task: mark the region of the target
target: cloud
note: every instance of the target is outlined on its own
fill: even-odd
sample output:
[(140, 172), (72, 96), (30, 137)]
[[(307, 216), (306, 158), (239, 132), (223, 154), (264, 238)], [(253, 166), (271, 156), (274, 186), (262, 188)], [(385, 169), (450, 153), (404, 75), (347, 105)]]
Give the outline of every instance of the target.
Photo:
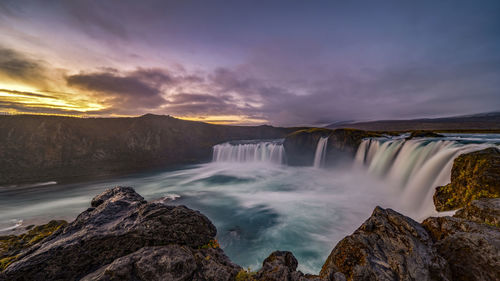
[(167, 103), (163, 106), (163, 110), (167, 111), (170, 114), (184, 116), (192, 116), (207, 115), (211, 116), (224, 115), (234, 115), (245, 114), (247, 110), (236, 104), (236, 102), (233, 97), (225, 95), (216, 96), (212, 94), (186, 93), (181, 93), (169, 96)]
[(165, 84), (169, 84), (173, 82), (173, 78), (161, 70), (148, 70), (140, 69), (129, 73), (122, 74), (115, 70), (109, 70), (106, 72), (82, 73), (69, 76), (66, 79), (68, 86), (78, 88), (82, 90), (94, 93), (97, 96), (112, 103), (114, 107), (127, 107), (123, 109), (136, 108), (155, 108), (164, 103), (165, 99), (162, 96), (161, 87)]
[(53, 96), (42, 94), (29, 92), (23, 91), (19, 91), (4, 89), (0, 89), (0, 92), (4, 92), (17, 95), (25, 96), (29, 97), (46, 98), (52, 99), (56, 99), (58, 98)]
[(42, 61), (33, 59), (23, 54), (12, 49), (6, 48), (0, 46), (0, 78), (21, 82), (36, 84), (45, 84), (46, 77), (45, 73), (46, 69), (45, 63)]

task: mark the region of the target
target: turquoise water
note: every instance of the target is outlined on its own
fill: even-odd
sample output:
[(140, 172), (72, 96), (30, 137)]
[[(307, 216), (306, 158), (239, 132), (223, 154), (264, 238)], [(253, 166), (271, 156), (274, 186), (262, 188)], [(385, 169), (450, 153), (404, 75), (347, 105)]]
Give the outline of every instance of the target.
[(91, 198), (106, 189), (118, 185), (132, 186), (148, 200), (163, 199), (168, 204), (181, 204), (200, 211), (211, 219), (218, 229), (217, 237), (226, 254), (235, 262), (243, 266), (258, 269), (264, 259), (274, 250), (291, 250), (299, 260), (301, 270), (317, 274), (328, 255), (338, 241), (353, 231), (366, 219), (377, 204), (385, 206), (393, 205), (394, 194), (375, 179), (359, 176), (365, 172), (352, 170), (350, 164), (346, 169), (328, 170), (290, 167), (283, 165), (268, 163), (210, 163), (205, 165), (191, 166), (178, 170), (91, 182), (65, 185), (51, 185), (10, 189), (0, 189), (0, 228), (7, 229), (22, 221), (22, 226), (59, 218), (71, 220), (79, 213), (89, 207)]
[(434, 187), (448, 183), (453, 159), (460, 153), (498, 145), (499, 135), (456, 135), (441, 139), (420, 139), (408, 141), (401, 140), (366, 142), (361, 145), (354, 162), (346, 162), (333, 168), (291, 167), (284, 165), (282, 150), (277, 142), (267, 142), (250, 148), (248, 142), (236, 147), (218, 146), (227, 150), (219, 154), (221, 161), (146, 174), (139, 174), (105, 180), (62, 185), (50, 183), (21, 187), (0, 187), (0, 230), (2, 234), (18, 231), (28, 225), (44, 223), (51, 219), (71, 219), (90, 206), (90, 199), (108, 188), (120, 185), (133, 187), (148, 200), (159, 200), (167, 204), (181, 204), (200, 211), (211, 219), (218, 229), (217, 238), (225, 252), (233, 261), (244, 267), (258, 269), (265, 258), (275, 250), (291, 250), (299, 261), (299, 269), (308, 273), (317, 273), (336, 243), (351, 233), (369, 217), (375, 206), (390, 207), (417, 220), (437, 214), (433, 208), (432, 197)]

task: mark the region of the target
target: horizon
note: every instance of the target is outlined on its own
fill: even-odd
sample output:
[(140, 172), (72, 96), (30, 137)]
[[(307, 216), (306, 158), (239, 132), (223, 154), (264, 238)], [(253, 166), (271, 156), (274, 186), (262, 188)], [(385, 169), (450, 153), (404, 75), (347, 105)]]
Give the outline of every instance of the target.
[[(58, 117), (80, 118), (85, 119), (97, 119), (101, 118), (105, 119), (110, 118), (140, 118), (149, 115), (174, 118), (175, 119), (187, 121), (200, 122), (216, 125), (237, 126), (271, 126), (279, 128), (307, 127), (330, 128), (328, 127), (337, 123), (348, 125), (354, 125), (367, 123), (409, 121), (418, 121), (427, 120), (432, 121), (442, 119), (467, 118), (470, 117), (482, 117), (486, 115), (500, 115), (500, 111), (493, 111), (462, 115), (445, 116), (433, 118), (424, 118), (402, 119), (386, 119), (364, 120), (349, 120), (320, 125), (321, 126), (313, 126), (306, 124), (302, 124), (290, 126), (277, 126), (265, 123), (261, 124), (232, 124), (231, 121), (222, 120), (222, 122), (210, 120), (212, 121), (195, 120), (174, 116), (167, 114), (162, 114), (146, 113), (141, 115), (121, 116), (89, 116), (84, 114), (80, 115), (57, 114), (49, 113), (36, 113), (14, 112), (4, 112), (0, 111), (0, 116), (35, 116)], [(349, 128), (347, 127), (337, 127), (340, 128)]]
[(139, 4), (132, 1), (109, 1), (105, 3), (89, 1), (6, 1), (0, 3), (0, 111), (12, 114), (34, 114), (85, 117), (135, 117), (147, 114), (169, 115), (179, 119), (229, 125), (318, 126), (349, 120), (359, 122), (453, 117), (497, 111), (500, 105), (500, 38), (496, 35), (500, 29), (500, 3), (493, 1), (474, 3), (463, 1), (404, 3), (396, 1), (346, 3), (321, 1), (313, 4), (295, 1), (225, 3), (215, 0), (201, 8), (195, 1), (149, 1)]

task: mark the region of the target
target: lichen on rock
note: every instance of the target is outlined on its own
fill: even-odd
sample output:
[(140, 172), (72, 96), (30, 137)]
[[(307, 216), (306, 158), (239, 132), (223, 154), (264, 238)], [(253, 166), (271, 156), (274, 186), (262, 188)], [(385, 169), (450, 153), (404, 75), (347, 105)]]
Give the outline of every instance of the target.
[(12, 235), (0, 236), (0, 271), (4, 270), (6, 267), (18, 259), (20, 252), (40, 242), (51, 235), (56, 231), (67, 224), (67, 222), (63, 220), (53, 220), (45, 224), (41, 225), (30, 228), (28, 232), (20, 235)]
[[(0, 275), (0, 279), (15, 280), (77, 280), (120, 258), (136, 252), (145, 247), (166, 246), (174, 244), (180, 247), (187, 247), (195, 250), (213, 240), (216, 234), (215, 226), (203, 215), (184, 206), (169, 206), (157, 203), (148, 203), (131, 188), (123, 187), (116, 187), (96, 196), (92, 202), (92, 207), (83, 212), (72, 222), (46, 239), (22, 252), (16, 261), (10, 264)], [(203, 249), (199, 251), (216, 251), (216, 249)], [(234, 275), (239, 271), (235, 269)]]
[(433, 241), (427, 232), (419, 223), (392, 210), (376, 207), (371, 217), (366, 221), (351, 235), (346, 237), (335, 246), (322, 268), (319, 276), (328, 280), (337, 272), (343, 273), (348, 280), (450, 280), (450, 272), (446, 262), (436, 251), (433, 247)]
[(492, 147), (478, 151), (460, 155), (454, 161), (451, 176), (451, 183), (444, 186), (437, 187), (434, 197), (434, 203), (437, 211), (445, 211), (457, 209), (466, 206), (475, 199), (484, 198), (496, 198), (500, 197), (500, 150)]
[(435, 247), (441, 257), (446, 259), (450, 267), (452, 275), (452, 280), (476, 280), (493, 281), (497, 280), (500, 275), (500, 232), (498, 228), (483, 223), (479, 223), (455, 217), (432, 217), (425, 220), (422, 224), (430, 234), (435, 243)]

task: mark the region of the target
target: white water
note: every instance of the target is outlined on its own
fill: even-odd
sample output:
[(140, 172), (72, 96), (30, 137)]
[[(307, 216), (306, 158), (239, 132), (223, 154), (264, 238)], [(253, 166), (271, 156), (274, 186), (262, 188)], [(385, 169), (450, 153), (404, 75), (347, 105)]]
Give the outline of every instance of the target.
[(213, 162), (264, 162), (280, 164), (285, 164), (285, 154), (282, 139), (277, 141), (247, 142), (238, 142), (218, 144), (213, 147)]
[(425, 139), (405, 141), (401, 139), (380, 139), (362, 142), (356, 155), (354, 168), (350, 162), (333, 168), (291, 167), (282, 164), (286, 156), (280, 141), (246, 142), (234, 142), (215, 146), (213, 162), (174, 170), (133, 175), (91, 182), (30, 187), (0, 188), (0, 231), (12, 232), (6, 229), (23, 228), (27, 225), (44, 223), (52, 219), (73, 219), (88, 207), (92, 197), (108, 188), (119, 185), (133, 187), (148, 200), (159, 200), (169, 204), (181, 204), (200, 211), (208, 217), (218, 229), (217, 238), (226, 254), (237, 264), (257, 270), (268, 255), (275, 250), (291, 250), (299, 261), (299, 269), (304, 272), (317, 274), (328, 255), (340, 239), (350, 234), (369, 217), (375, 206), (394, 209), (417, 220), (433, 215), (432, 198), (434, 187), (448, 182), (454, 157), (460, 153), (495, 145), (481, 137), (480, 143), (461, 143), (466, 137), (447, 139)]
[(482, 149), (491, 146), (499, 146), (490, 142), (485, 142), (484, 137), (480, 143), (468, 143), (458, 142), (456, 137), (440, 139), (415, 139), (411, 140), (397, 139), (372, 139), (364, 140), (359, 147), (355, 159), (356, 166), (363, 166), (372, 174), (384, 179), (387, 183), (402, 190), (400, 199), (403, 203), (403, 209), (408, 213), (415, 214), (413, 218), (420, 219), (437, 214), (433, 204), (432, 197), (436, 187), (444, 185), (450, 182), (451, 170), (454, 160), (458, 155)]
[(323, 167), (325, 162), (326, 157), (326, 153), (328, 137), (321, 137), (319, 141), (318, 142), (314, 158), (313, 167), (318, 168)]

